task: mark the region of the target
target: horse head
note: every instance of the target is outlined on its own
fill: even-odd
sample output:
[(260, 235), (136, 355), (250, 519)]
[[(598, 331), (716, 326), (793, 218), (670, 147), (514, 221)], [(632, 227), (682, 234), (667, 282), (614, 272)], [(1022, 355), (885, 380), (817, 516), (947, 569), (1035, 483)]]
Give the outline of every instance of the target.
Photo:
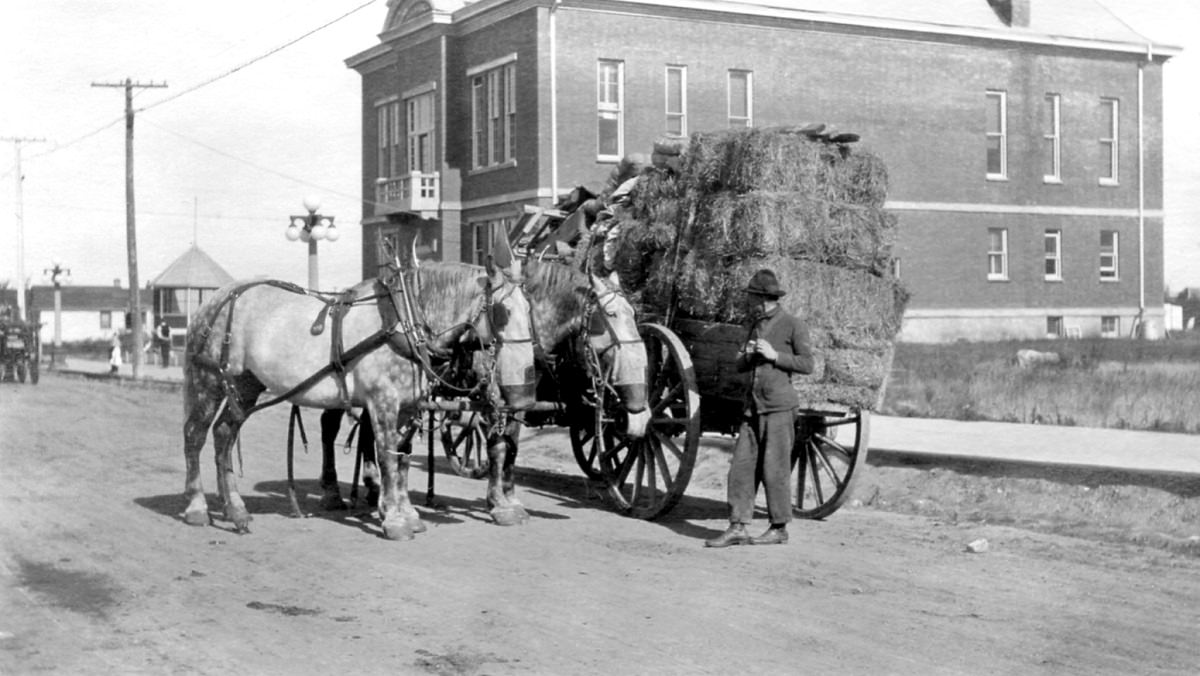
[(497, 238), (504, 242), (494, 255), (489, 257), (485, 267), (487, 275), (479, 280), (484, 290), (481, 307), (472, 324), (472, 330), (484, 348), (494, 354), (495, 382), (505, 402), (511, 409), (522, 410), (530, 408), (536, 401), (536, 381), (534, 363), (531, 303), (523, 287), (523, 279), (520, 262), (512, 253), (505, 238)]
[(645, 345), (639, 333), (634, 309), (619, 287), (613, 286), (599, 277), (590, 274), (590, 283), (595, 305), (588, 320), (587, 341), (599, 359), (609, 383), (617, 392), (628, 418), (626, 432), (631, 437), (638, 438), (644, 435), (649, 419), (647, 404), (647, 377), (648, 359)]

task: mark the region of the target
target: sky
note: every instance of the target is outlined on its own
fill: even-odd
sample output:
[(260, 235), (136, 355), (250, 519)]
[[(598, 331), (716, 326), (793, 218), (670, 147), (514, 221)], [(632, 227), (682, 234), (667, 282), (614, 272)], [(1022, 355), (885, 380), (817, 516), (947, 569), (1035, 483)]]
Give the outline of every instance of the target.
[[(307, 284), (307, 245), (284, 239), (289, 216), (302, 213), (305, 196), (319, 197), (322, 214), (334, 216), (341, 238), (318, 244), (321, 289), (343, 288), (361, 280), (361, 76), (344, 65), (345, 58), (376, 45), (387, 13), (386, 0), (205, 0), (7, 0), (0, 12), (0, 137), (38, 139), (21, 144), (21, 219), (18, 215), (14, 142), (0, 141), (0, 284), (16, 285), (19, 238), (28, 284), (48, 284), (44, 271), (56, 261), (71, 271), (71, 284), (128, 284), (126, 239), (124, 89), (92, 86), (129, 80), (168, 86), (135, 90), (134, 164), (138, 276), (143, 287), (195, 242), (236, 278), (264, 276)], [(1200, 86), (1200, 0), (1100, 0), (1142, 35), (1186, 49), (1165, 67), (1164, 122), (1166, 226), (1166, 282), (1171, 289), (1200, 285)]]

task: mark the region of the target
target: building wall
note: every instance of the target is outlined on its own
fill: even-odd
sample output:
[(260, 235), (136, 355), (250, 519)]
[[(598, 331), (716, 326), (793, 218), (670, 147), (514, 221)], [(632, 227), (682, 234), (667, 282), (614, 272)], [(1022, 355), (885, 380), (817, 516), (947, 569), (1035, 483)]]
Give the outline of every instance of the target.
[[(556, 8), (559, 191), (580, 184), (600, 189), (615, 163), (597, 160), (597, 61), (610, 58), (624, 63), (624, 152), (646, 154), (665, 131), (665, 67), (686, 65), (688, 131), (727, 128), (727, 79), (730, 68), (753, 72), (755, 127), (825, 122), (862, 135), (861, 147), (881, 156), (890, 169), (889, 205), (900, 217), (898, 253), (902, 280), (913, 294), (904, 339), (963, 334), (1043, 335), (1047, 316), (1074, 317), (1082, 329), (1114, 313), (1129, 327), (1144, 300), (1148, 315), (1161, 316), (1162, 263), (1162, 60), (1146, 61), (1144, 56), (759, 18), (719, 17), (681, 10), (660, 10), (661, 16), (632, 13), (628, 5), (597, 3)], [(527, 4), (525, 10), (492, 20), (484, 12), (449, 30), (447, 61), (446, 169), (462, 177), (453, 218), (461, 216), (462, 257), (467, 257), (472, 223), (514, 215), (522, 202), (550, 203), (548, 9)], [(470, 90), (466, 69), (516, 53), (518, 102), (516, 166), (471, 171)], [(1008, 172), (1004, 181), (986, 178), (986, 90), (1001, 90), (1007, 94)], [(1101, 185), (1101, 96), (1120, 100), (1120, 180), (1116, 186)], [(1044, 181), (1046, 94), (1061, 96), (1061, 183)], [(1009, 280), (987, 281), (988, 227), (1009, 231)], [(1099, 281), (1099, 231), (1120, 232), (1120, 278), (1115, 281)], [(399, 54), (405, 76), (419, 81), (442, 66), (411, 38)], [(1043, 276), (1043, 236), (1046, 229), (1062, 230), (1063, 281), (1049, 283)], [(1143, 148), (1138, 145), (1138, 67), (1144, 72)], [(374, 162), (374, 120), (364, 120), (365, 167)], [(1144, 148), (1144, 212), (1139, 220), (1138, 151)], [(1144, 276), (1139, 268), (1139, 238), (1145, 235)]]

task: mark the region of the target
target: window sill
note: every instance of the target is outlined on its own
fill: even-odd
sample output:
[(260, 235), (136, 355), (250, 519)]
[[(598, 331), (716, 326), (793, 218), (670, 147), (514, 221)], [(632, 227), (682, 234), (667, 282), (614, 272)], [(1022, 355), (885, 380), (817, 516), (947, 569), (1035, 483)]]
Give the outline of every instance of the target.
[(1063, 283), (1064, 279), (1061, 277), (1044, 277), (1044, 281), (1048, 283)]
[(986, 181), (1002, 182), (1006, 182), (1009, 180), (1007, 175), (995, 174), (986, 174)]
[(1100, 283), (1118, 283), (1121, 281), (1119, 277), (1107, 278), (1102, 277), (1099, 279)]
[(989, 276), (987, 279), (988, 282), (1008, 282), (1011, 280), (1007, 276), (1003, 277), (993, 276)]
[(467, 175), (472, 176), (479, 175), (516, 167), (518, 162), (515, 159), (499, 164), (476, 168), (469, 171)]
[(1049, 185), (1061, 185), (1064, 183), (1060, 177), (1047, 176), (1043, 176), (1043, 183)]
[(606, 164), (617, 164), (622, 160), (621, 156), (599, 155), (595, 158), (597, 163)]
[(1098, 181), (1098, 185), (1104, 187), (1119, 187), (1119, 180), (1110, 178), (1100, 178)]

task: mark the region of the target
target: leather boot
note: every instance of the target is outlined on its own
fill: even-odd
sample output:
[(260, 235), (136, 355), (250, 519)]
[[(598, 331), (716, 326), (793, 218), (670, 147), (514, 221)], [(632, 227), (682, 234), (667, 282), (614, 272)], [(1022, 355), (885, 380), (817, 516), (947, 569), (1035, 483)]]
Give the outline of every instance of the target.
[(771, 526), (768, 530), (764, 531), (761, 535), (750, 539), (750, 543), (755, 545), (778, 544), (786, 544), (788, 541), (788, 534), (785, 526)]
[(716, 537), (705, 541), (705, 547), (721, 548), (736, 545), (750, 544), (751, 538), (749, 534), (746, 530), (745, 524), (737, 523), (732, 523), (723, 533)]

